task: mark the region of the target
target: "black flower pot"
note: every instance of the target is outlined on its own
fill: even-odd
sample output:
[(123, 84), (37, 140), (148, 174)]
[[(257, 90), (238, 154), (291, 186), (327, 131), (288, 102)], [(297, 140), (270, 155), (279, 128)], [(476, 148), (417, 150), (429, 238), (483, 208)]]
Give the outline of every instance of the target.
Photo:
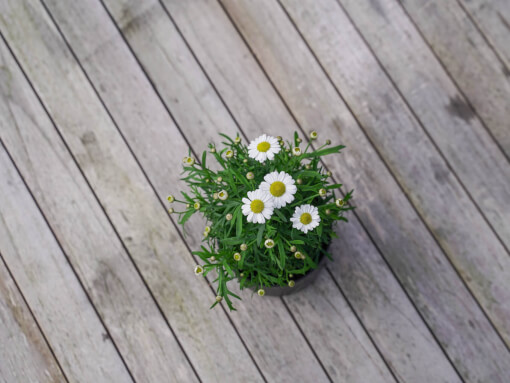
[(305, 288), (313, 283), (323, 268), (324, 268), (328, 261), (328, 257), (324, 255), (321, 255), (317, 268), (311, 270), (305, 274), (294, 279), (295, 283), (294, 287), (284, 286), (280, 286), (264, 287), (265, 295), (270, 296), (281, 296), (293, 294)]

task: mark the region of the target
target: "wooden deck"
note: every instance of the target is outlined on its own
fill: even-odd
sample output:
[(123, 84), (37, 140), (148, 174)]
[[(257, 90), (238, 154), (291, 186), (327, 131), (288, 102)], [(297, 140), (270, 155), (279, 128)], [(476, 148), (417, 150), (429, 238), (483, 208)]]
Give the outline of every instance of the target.
[[(0, 382), (369, 382), (510, 382), (510, 1), (504, 0), (87, 0), (0, 0)], [(232, 314), (224, 307), (208, 310), (215, 296), (213, 285), (193, 274), (195, 261), (190, 251), (199, 247), (199, 235), (183, 236), (173, 217), (166, 212), (165, 196), (185, 188), (180, 178), (180, 161), (189, 146), (196, 155), (222, 132), (249, 140), (265, 132), (289, 138), (295, 130), (304, 136), (314, 128), (322, 139), (348, 146), (341, 156), (326, 159), (325, 164), (347, 191), (354, 187), (356, 211), (349, 215), (350, 223), (340, 225), (333, 247), (334, 259), (311, 288), (285, 298), (258, 297), (244, 291)], [(198, 217), (190, 221), (189, 232), (201, 233), (203, 223)]]

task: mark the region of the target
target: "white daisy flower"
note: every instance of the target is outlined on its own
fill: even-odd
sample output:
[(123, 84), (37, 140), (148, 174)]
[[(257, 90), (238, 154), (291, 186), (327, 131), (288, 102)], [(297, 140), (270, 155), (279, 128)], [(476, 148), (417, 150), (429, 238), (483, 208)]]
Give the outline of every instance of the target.
[(294, 200), (294, 195), (297, 190), (294, 179), (288, 174), (282, 171), (280, 172), (275, 171), (265, 175), (264, 180), (260, 185), (260, 190), (270, 194), (273, 199), (275, 209), (276, 208), (280, 208), (285, 206)]
[(266, 219), (270, 219), (273, 213), (274, 207), (272, 197), (268, 194), (260, 190), (255, 190), (247, 193), (247, 199), (246, 197), (242, 199), (243, 204), (242, 209), (242, 213), (247, 216), (247, 222), (260, 223), (265, 223)]
[(296, 207), (293, 217), (290, 219), (293, 223), (293, 227), (305, 233), (312, 230), (319, 225), (321, 220), (319, 214), (318, 208), (308, 204), (307, 204)]
[(269, 136), (264, 134), (249, 143), (248, 149), (249, 158), (250, 157), (262, 163), (267, 159), (272, 160), (274, 159), (274, 155), (278, 153), (281, 149), (280, 145), (275, 137)]

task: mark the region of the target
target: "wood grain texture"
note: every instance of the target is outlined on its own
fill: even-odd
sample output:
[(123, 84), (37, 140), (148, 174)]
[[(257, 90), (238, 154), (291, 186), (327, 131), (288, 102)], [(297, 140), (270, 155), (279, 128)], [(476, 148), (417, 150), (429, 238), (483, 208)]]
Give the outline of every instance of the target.
[[(66, 375), (71, 381), (90, 382), (130, 382), (131, 378), (105, 330), (41, 214), (2, 146), (0, 152), (0, 199), (0, 239), (2, 256), (11, 271)], [(4, 265), (1, 261), (0, 287), (3, 299), (1, 333), (11, 330), (9, 325), (16, 324), (23, 333), (19, 334), (13, 333), (1, 343), (0, 354), (7, 353), (0, 362), (0, 379), (9, 382), (66, 381), (59, 369), (33, 321), (28, 322), (30, 315), (20, 299), (19, 293), (13, 291), (12, 281), (5, 277)], [(0, 125), (3, 133), (8, 129), (5, 123), (16, 123), (2, 118)], [(2, 116), (8, 115), (10, 111), (3, 108), (5, 99), (2, 93)], [(5, 51), (1, 46), (2, 66), (5, 70)], [(1, 84), (7, 79), (4, 74)], [(31, 123), (27, 117), (25, 124)], [(30, 349), (31, 355), (26, 354)], [(23, 342), (15, 347), (19, 341)]]
[[(325, 77), (307, 48), (289, 22), (285, 22), (283, 11), (270, 5), (256, 7), (251, 3), (224, 1), (225, 7), (237, 25), (298, 120), (307, 131), (321, 126), (321, 133), (330, 137), (338, 137), (349, 148), (340, 161), (327, 158), (326, 162), (335, 173), (340, 174), (348, 189), (356, 187), (357, 197), (364, 201), (356, 210), (375, 241), (383, 252), (430, 326), (447, 350), (450, 356), (464, 376), (486, 379), (495, 376), (504, 381), (508, 371), (503, 367), (507, 364), (509, 356), (507, 349), (459, 278), (430, 234), (381, 162), (343, 102)], [(472, 355), (485, 348), (487, 353), (497, 346), (501, 360), (496, 361), (493, 357), (473, 359)], [(449, 330), (450, 326), (456, 327), (455, 333)], [(467, 345), (465, 339), (471, 339)]]
[[(2, 96), (9, 106), (10, 114), (1, 114), (7, 119), (2, 128), (2, 138), (27, 182), (74, 267), (132, 373), (139, 382), (170, 379), (192, 381), (197, 378), (175, 338), (137, 272), (101, 208), (48, 118), (11, 59), (8, 60), (5, 78), (10, 80), (2, 89)], [(76, 157), (89, 162), (86, 170), (91, 179), (126, 180), (109, 195), (110, 200), (120, 200), (135, 205), (134, 201), (122, 195), (122, 186), (134, 193), (142, 193), (136, 186), (130, 187), (129, 178), (119, 170), (101, 166), (107, 156), (99, 150), (102, 144), (113, 148), (113, 141), (107, 137), (99, 143), (89, 127), (108, 126), (100, 105), (92, 93), (84, 86), (85, 82), (65, 51), (59, 50), (50, 23), (30, 6), (18, 7), (2, 3), (2, 12), (6, 15), (16, 12), (19, 19), (24, 21), (22, 34), (15, 30), (17, 24), (2, 25), (25, 67), (50, 109), (63, 112), (56, 120), (67, 138), (77, 129), (87, 130), (73, 137), (82, 150)], [(16, 44), (16, 36), (23, 38), (23, 44)], [(47, 75), (55, 78), (53, 82), (44, 81)], [(130, 219), (127, 208), (124, 220)], [(32, 11), (29, 18), (23, 10)], [(106, 153), (113, 158), (114, 153)], [(89, 351), (95, 348), (84, 347)], [(2, 52), (6, 51), (2, 44)]]
[[(405, 0), (400, 3), (414, 22), (430, 46), (453, 78), (465, 94), (475, 110), (485, 123), (508, 157), (510, 157), (510, 136), (509, 131), (510, 101), (510, 78), (507, 67), (503, 65), (468, 16), (455, 0)], [(384, 0), (385, 7), (397, 7), (397, 0)], [(470, 108), (468, 105), (465, 109), (469, 115)]]
[[(356, 1), (342, 0), (338, 2), (344, 7), (366, 41), (426, 130), (460, 180), (508, 249), (510, 245), (510, 205), (504, 202), (510, 200), (510, 167), (508, 161), (477, 117), (466, 108), (466, 101), (411, 23), (404, 15), (400, 7), (387, 7), (385, 2), (375, 1)], [(321, 22), (325, 25), (322, 37), (341, 36), (349, 22), (332, 24)], [(332, 1), (322, 7), (345, 20), (343, 13)], [(315, 19), (325, 12), (310, 12), (306, 17)], [(435, 183), (442, 184), (444, 180), (439, 176), (443, 171), (435, 171), (438, 176)], [(332, 66), (330, 53), (329, 59), (323, 54), (325, 64)], [(342, 47), (331, 46), (338, 52)], [(315, 37), (320, 33), (316, 27)]]
[[(58, 365), (14, 281), (9, 274), (4, 262), (0, 259), (0, 343), (3, 347), (0, 347), (0, 382), (4, 383), (20, 381), (27, 382), (67, 382)], [(0, 157), (3, 165), (5, 153), (1, 152)], [(5, 238), (0, 237), (5, 244)]]
[[(282, 0), (295, 23), (355, 115), (369, 138), (391, 170), (438, 241), (461, 275), (465, 277), (468, 286), (494, 322), (506, 341), (510, 345), (510, 291), (503, 293), (508, 290), (510, 278), (510, 256), (439, 153), (362, 40), (342, 10), (334, 0), (302, 1)], [(507, 194), (503, 200), (494, 203), (494, 209), (500, 204), (505, 211), (504, 200), (510, 201), (510, 167), (503, 157), (501, 170), (508, 172), (501, 188)], [(510, 209), (505, 218), (499, 215), (499, 222), (510, 222)], [(394, 137), (406, 137), (406, 140), (399, 140)], [(481, 181), (474, 178), (473, 184)]]
[[(119, 127), (163, 201), (169, 191), (177, 193), (178, 188), (185, 189), (185, 183), (181, 179), (180, 158), (187, 153), (187, 144), (104, 9), (96, 0), (70, 4), (46, 0), (48, 7)], [(236, 133), (235, 126), (218, 98), (213, 98), (214, 91), (189, 52), (174, 30), (167, 34), (163, 28), (172, 26), (167, 16), (155, 7), (138, 19), (134, 8), (126, 12), (136, 17), (129, 30), (138, 32), (130, 38), (136, 48), (136, 40), (146, 42), (148, 37), (142, 30), (154, 31), (154, 35), (167, 36), (152, 47), (144, 43), (143, 61), (158, 80), (153, 82), (167, 97), (169, 107), (185, 132), (196, 131), (186, 137), (198, 149), (205, 149), (209, 137), (196, 128), (196, 121), (203, 121), (208, 126), (207, 131), (218, 139), (218, 132)], [(286, 381), (298, 376), (307, 381), (327, 381), (327, 377), (285, 307), (280, 300), (267, 300), (256, 297), (251, 301), (250, 293), (246, 292), (243, 296), (249, 301), (236, 304), (238, 311), (229, 315), (267, 380)], [(154, 232), (165, 232), (173, 229), (173, 236), (178, 237), (178, 231), (169, 226), (168, 219), (155, 221), (149, 215), (142, 228), (136, 228), (140, 233), (131, 236), (130, 246), (140, 246), (151, 241)], [(190, 235), (185, 238), (193, 244), (195, 249), (199, 247), (205, 222), (195, 219), (187, 228)], [(170, 244), (177, 242), (177, 238), (162, 238), (164, 241), (152, 241), (158, 253), (168, 253)], [(196, 101), (204, 91), (209, 94), (209, 100), (205, 107)], [(191, 265), (181, 272), (195, 279)], [(175, 63), (168, 62), (168, 57), (182, 57)], [(173, 64), (175, 71), (168, 82), (169, 69)], [(196, 317), (210, 316), (209, 310), (205, 310)], [(184, 249), (178, 256), (191, 258)], [(221, 380), (226, 378), (227, 373), (214, 379)], [(171, 264), (163, 264), (162, 268), (173, 268)], [(183, 84), (196, 83), (191, 89)], [(211, 304), (215, 296), (210, 295), (208, 300)], [(194, 121), (182, 116), (193, 116)], [(164, 48), (169, 54), (160, 54)], [(160, 216), (165, 215), (162, 206)], [(268, 319), (273, 325), (267, 327)], [(136, 212), (139, 220), (142, 213)], [(156, 297), (161, 293), (154, 291)], [(208, 104), (216, 106), (206, 108)]]
[[(213, 2), (193, 2), (184, 4), (180, 2), (166, 2), (171, 14), (187, 38), (188, 42), (238, 120), (238, 111), (229, 100), (248, 96), (251, 102), (243, 107), (240, 114), (246, 109), (253, 108), (252, 115), (257, 116), (256, 110), (263, 107), (267, 115), (285, 115), (286, 111), (277, 96), (268, 85), (266, 80), (254, 61), (245, 59), (251, 55), (244, 46), (219, 7)], [(389, 309), (381, 314), (382, 322), (379, 327), (389, 331), (377, 331), (377, 338), (385, 348), (385, 355), (397, 372), (406, 377), (420, 377), (424, 382), (431, 378), (431, 372), (437, 378), (441, 377), (445, 380), (453, 381), (457, 379), (455, 373), (437, 346), (399, 286), (393, 280), (393, 284), (384, 285), (381, 289), (389, 288), (388, 294), (392, 296), (399, 310)], [(338, 346), (338, 339), (330, 334), (319, 341), (314, 342), (315, 337), (314, 326), (307, 326), (311, 330), (308, 337), (322, 360), (329, 360), (331, 356), (330, 350)], [(246, 126), (241, 125), (252, 138), (268, 130), (254, 118), (245, 122)], [(229, 67), (243, 67), (247, 78), (255, 78), (254, 83), (243, 81), (233, 76), (226, 78), (221, 74), (225, 72), (236, 73), (241, 69)], [(380, 290), (378, 295), (368, 297), (364, 296), (352, 297), (361, 301), (366, 306), (368, 300), (387, 300)], [(405, 333), (402, 337), (413, 342), (399, 341), (403, 348), (393, 351), (392, 346), (399, 336), (398, 327)], [(372, 278), (387, 281), (392, 279), (388, 270), (380, 268), (379, 274)], [(302, 310), (303, 317), (312, 323), (315, 318), (313, 310)], [(278, 127), (278, 133), (291, 135), (293, 128)], [(366, 285), (376, 286), (372, 290), (377, 291), (377, 282), (372, 279)], [(363, 264), (357, 272), (363, 274), (362, 267), (368, 267)], [(432, 372), (429, 367), (433, 365), (437, 368)], [(338, 376), (345, 376), (340, 368)], [(137, 53), (143, 59), (145, 54)], [(372, 247), (373, 254), (378, 252)], [(268, 105), (265, 100), (271, 100)], [(222, 68), (220, 73), (217, 68)], [(292, 301), (290, 297), (286, 301)]]
[(475, 23), (482, 32), (492, 47), (497, 53), (499, 57), (504, 63), (503, 71), (506, 77), (510, 77), (510, 46), (509, 42), (510, 36), (510, 3), (506, 0), (459, 0), (459, 2), (472, 17)]
[[(240, 294), (245, 301), (237, 304), (238, 311), (230, 316), (267, 379), (278, 381), (289, 381), (297, 378), (306, 380), (327, 381), (327, 378), (280, 299), (261, 299), (246, 291)], [(133, 104), (128, 104), (105, 94), (105, 100), (115, 118), (124, 121), (120, 126), (138, 157), (143, 159), (143, 150), (152, 146), (152, 153), (157, 153), (158, 162), (157, 166), (141, 160), (142, 165), (163, 197), (168, 190), (176, 190), (176, 186), (184, 186), (178, 180), (177, 168), (172, 174), (165, 165), (176, 161), (176, 153), (167, 150), (168, 146), (175, 142), (175, 138), (180, 133), (167, 129), (170, 137), (155, 144), (153, 137), (141, 134), (136, 119), (137, 112), (155, 102), (149, 90), (142, 98), (137, 94), (144, 86), (129, 87), (125, 85), (118, 85), (124, 71), (120, 70), (121, 75), (117, 78), (116, 87), (122, 86), (124, 94), (132, 94)], [(163, 36), (169, 36), (172, 29), (171, 24), (167, 17), (166, 23), (151, 20), (161, 14), (156, 6), (150, 13), (138, 18), (136, 10), (131, 8), (122, 14), (132, 14), (137, 21), (136, 28), (129, 28), (139, 35), (135, 38), (127, 34), (129, 40), (164, 100), (168, 100), (172, 114), (177, 107), (169, 102), (180, 95), (166, 85), (163, 76), (165, 72), (156, 69), (165, 67), (166, 57), (176, 55), (183, 57), (190, 55), (182, 41), (178, 51), (174, 45), (167, 43), (168, 38), (156, 42), (159, 49), (154, 50), (146, 45), (138, 46), (135, 41), (146, 41), (147, 33)], [(197, 221), (188, 228), (191, 235), (186, 239), (196, 247), (201, 243), (199, 237), (205, 223)], [(188, 60), (186, 71), (180, 70), (191, 78), (185, 82), (204, 76), (196, 63), (190, 67)], [(193, 111), (194, 103), (179, 102), (180, 110), (173, 115), (182, 115), (185, 110)], [(205, 148), (208, 141), (205, 136), (198, 140), (191, 140), (194, 148), (201, 150)], [(367, 363), (360, 363), (359, 371), (373, 371), (375, 364), (370, 358)], [(127, 65), (122, 67), (133, 78), (138, 69), (134, 66)], [(211, 126), (207, 128), (218, 137), (218, 133), (224, 131), (225, 126)], [(118, 53), (115, 58), (110, 57), (109, 62), (130, 62)], [(192, 127), (183, 120), (178, 120), (182, 130), (187, 133)], [(380, 377), (386, 381), (392, 381), (387, 371)], [(386, 370), (379, 358), (378, 372)], [(158, 55), (160, 49), (165, 49), (169, 54), (162, 56)], [(155, 26), (160, 32), (143, 32)], [(201, 118), (202, 111), (195, 110), (197, 117)], [(371, 353), (376, 353), (368, 345), (366, 349)], [(93, 69), (91, 64), (91, 72), (97, 74), (97, 69)], [(227, 131), (230, 135), (236, 131)], [(352, 337), (347, 336), (348, 343)], [(115, 53), (121, 51), (114, 48)], [(359, 348), (353, 344), (354, 349)]]

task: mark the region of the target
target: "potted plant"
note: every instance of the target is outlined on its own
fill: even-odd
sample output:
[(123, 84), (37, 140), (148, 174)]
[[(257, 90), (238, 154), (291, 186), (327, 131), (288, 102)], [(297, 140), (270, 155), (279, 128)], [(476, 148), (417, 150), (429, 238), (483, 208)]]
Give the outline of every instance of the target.
[[(168, 212), (179, 215), (179, 224), (184, 225), (193, 214), (200, 212), (207, 220), (203, 235), (204, 244), (199, 251), (192, 252), (203, 261), (195, 267), (195, 274), (204, 276), (215, 269), (217, 286), (217, 297), (211, 308), (223, 300), (234, 310), (230, 297), (241, 299), (228, 288), (227, 282), (236, 279), (241, 288), (251, 288), (260, 296), (289, 294), (309, 284), (320, 267), (330, 255), (327, 250), (329, 243), (335, 235), (332, 224), (339, 220), (348, 221), (342, 214), (353, 207), (347, 206), (353, 191), (348, 192), (344, 198), (337, 198), (335, 191), (343, 185), (329, 183), (331, 172), (324, 172), (320, 162), (322, 156), (339, 153), (344, 145), (330, 147), (330, 139), (313, 151), (310, 142), (317, 139), (317, 133), (313, 131), (307, 144), (302, 148), (302, 141), (295, 132), (293, 141), (285, 143), (282, 138), (263, 135), (245, 145), (238, 136), (233, 139), (222, 134), (225, 140), (221, 149), (210, 143), (208, 152), (204, 151), (200, 163), (189, 155), (183, 159), (185, 179), (190, 188), (190, 193), (182, 192), (182, 200), (170, 195), (168, 201), (182, 204), (185, 208), (178, 212), (171, 207)], [(208, 165), (208, 154), (217, 161), (219, 170), (212, 170)]]

